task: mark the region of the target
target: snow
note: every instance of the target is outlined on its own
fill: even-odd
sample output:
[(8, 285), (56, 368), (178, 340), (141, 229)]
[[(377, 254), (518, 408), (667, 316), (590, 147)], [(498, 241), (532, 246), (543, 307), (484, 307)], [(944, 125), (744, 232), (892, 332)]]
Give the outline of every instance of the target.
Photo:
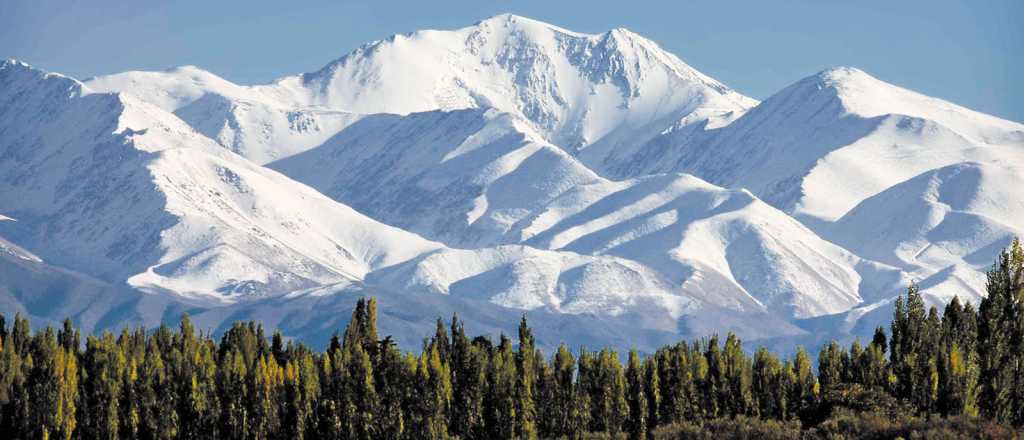
[(989, 268), (1000, 250), (1008, 246), (1014, 237), (1024, 236), (1024, 225), (1020, 220), (1024, 214), (1024, 203), (1018, 190), (1024, 186), (1024, 163), (998, 165), (967, 162), (930, 170), (867, 199), (826, 229), (828, 238), (862, 256), (903, 268), (928, 283), (935, 292), (944, 291), (949, 298), (956, 293), (981, 298), (984, 284), (983, 272)]
[(0, 238), (0, 255), (4, 254), (25, 260), (42, 263), (42, 259), (17, 245), (1, 237)]
[(90, 90), (103, 93), (118, 92), (149, 103), (174, 114), (204, 135), (216, 141), (224, 147), (260, 164), (288, 156), (320, 144), (346, 126), (359, 119), (360, 115), (338, 110), (304, 106), (293, 102), (282, 102), (251, 87), (237, 85), (193, 66), (184, 66), (160, 72), (128, 72), (94, 78), (86, 81)]

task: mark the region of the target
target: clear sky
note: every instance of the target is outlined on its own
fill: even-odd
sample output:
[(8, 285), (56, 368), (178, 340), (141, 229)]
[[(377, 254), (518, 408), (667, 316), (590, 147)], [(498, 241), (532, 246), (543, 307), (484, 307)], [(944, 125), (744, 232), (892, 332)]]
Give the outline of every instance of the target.
[(442, 29), (463, 27), (498, 13), (511, 12), (582, 32), (595, 33), (622, 26), (653, 40), (699, 70), (754, 98), (762, 99), (796, 80), (835, 65), (856, 66), (886, 81), (1008, 119), (1024, 122), (1024, 0), (896, 0), (880, 1), (778, 0), (726, 1), (666, 0), (659, 1), (477, 0), (362, 1), (332, 0), (264, 1), (196, 0), (0, 0), (0, 57), (20, 59), (41, 68), (81, 78), (133, 69), (155, 70), (192, 63), (238, 83), (262, 83), (287, 74), (313, 71), (365, 42), (424, 28)]

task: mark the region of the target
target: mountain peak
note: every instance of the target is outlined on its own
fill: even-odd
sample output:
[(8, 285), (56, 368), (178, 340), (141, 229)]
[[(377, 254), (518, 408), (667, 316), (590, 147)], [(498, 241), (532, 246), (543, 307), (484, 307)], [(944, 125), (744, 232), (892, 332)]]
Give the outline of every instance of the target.
[(864, 70), (851, 66), (835, 66), (822, 70), (815, 75), (822, 78), (848, 78), (860, 76), (866, 76), (871, 77)]
[(900, 115), (931, 120), (953, 130), (972, 141), (979, 143), (1003, 143), (1014, 139), (1004, 139), (1007, 130), (1021, 131), (1021, 124), (977, 112), (938, 98), (927, 96), (877, 78), (861, 69), (846, 66), (827, 69), (802, 80), (778, 93), (777, 95), (791, 95), (794, 91), (805, 96), (817, 95), (825, 99), (834, 99), (841, 106), (843, 113), (850, 113), (865, 117), (873, 117), (887, 115)]
[(641, 39), (645, 41), (651, 41), (624, 27), (615, 27), (604, 34), (620, 38), (635, 39)]
[(189, 65), (182, 65), (168, 68), (163, 71), (166, 73), (184, 73), (188, 74), (191, 73), (195, 73), (210, 74), (210, 72), (195, 65), (187, 64)]
[(847, 66), (836, 66), (821, 71), (809, 78), (827, 87), (839, 87), (837, 88), (850, 87), (855, 85), (866, 86), (888, 85), (888, 84), (874, 77), (863, 70), (855, 67)]
[(404, 113), (472, 108), (494, 108), (522, 116), (548, 141), (574, 153), (618, 131), (622, 136), (640, 129), (660, 131), (691, 113), (704, 114), (742, 113), (757, 103), (703, 74), (649, 40), (621, 27), (598, 34), (580, 33), (514, 14), (500, 14), (459, 29), (418, 31), (370, 43), (328, 64), (317, 72), (277, 81), (275, 93), (295, 96), (292, 101), (357, 113)]
[(0, 62), (0, 92), (6, 92), (18, 89), (32, 88), (44, 82), (48, 84), (48, 89), (57, 91), (68, 96), (76, 95), (82, 92), (84, 86), (77, 80), (58, 73), (49, 72), (32, 66), (27, 63), (14, 59), (8, 59)]
[(503, 13), (482, 20), (476, 23), (473, 27), (478, 28), (513, 28), (521, 30), (531, 30), (544, 29), (570, 35), (580, 36), (585, 34), (578, 33), (549, 23), (538, 20), (509, 13)]
[(0, 69), (12, 68), (16, 67), (27, 68), (33, 68), (29, 64), (13, 58), (3, 60), (0, 64)]

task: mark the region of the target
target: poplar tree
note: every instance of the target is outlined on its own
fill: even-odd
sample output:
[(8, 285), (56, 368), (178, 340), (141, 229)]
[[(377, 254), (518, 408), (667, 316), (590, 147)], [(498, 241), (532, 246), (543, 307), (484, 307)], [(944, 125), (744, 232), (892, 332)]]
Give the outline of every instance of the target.
[[(348, 438), (354, 439), (365, 440), (376, 438), (379, 434), (374, 431), (379, 403), (374, 381), (373, 368), (369, 354), (365, 351), (362, 344), (357, 344), (346, 348), (343, 356), (346, 372), (344, 393), (348, 409), (345, 413), (349, 416), (348, 425)], [(429, 380), (431, 385), (439, 379), (449, 384), (448, 371), (432, 364), (441, 360), (436, 358), (436, 352), (431, 351), (430, 370), (424, 373), (430, 375)], [(436, 392), (432, 386), (424, 397), (428, 399), (434, 398)], [(450, 399), (450, 388), (441, 392), (447, 392), (446, 399)], [(444, 378), (434, 378), (440, 374), (444, 374)]]
[(471, 370), (470, 347), (470, 342), (465, 333), (464, 326), (456, 314), (453, 314), (450, 325), (451, 339), (451, 345), (450, 364), (453, 395), (462, 397), (453, 399), (451, 410), (451, 432), (452, 436), (466, 437), (472, 433), (476, 425), (481, 422), (479, 413), (470, 407), (474, 402), (472, 394), (479, 391), (474, 386), (476, 381)]
[(895, 396), (909, 401), (919, 408), (927, 403), (931, 384), (932, 368), (926, 346), (929, 341), (929, 332), (924, 304), (917, 285), (912, 283), (908, 288), (905, 304), (901, 296), (897, 299), (892, 326), (891, 355), (890, 355), (893, 373), (896, 379)]
[(647, 418), (647, 423), (648, 433), (652, 432), (660, 424), (659, 415), (659, 408), (661, 401), (660, 381), (659, 376), (658, 361), (656, 357), (647, 357), (644, 361), (643, 367), (644, 369), (644, 391), (648, 409)]
[(782, 366), (779, 360), (765, 348), (761, 346), (755, 354), (753, 364), (752, 391), (759, 415), (764, 418), (781, 419), (786, 415), (786, 397)]
[(284, 397), (286, 408), (282, 428), (296, 439), (300, 440), (313, 437), (315, 425), (315, 402), (320, 394), (319, 383), (319, 376), (313, 356), (301, 346), (294, 354), (290, 355), (284, 371)]
[(25, 363), (21, 355), (17, 352), (13, 339), (13, 333), (8, 332), (1, 324), (3, 335), (0, 339), (0, 431), (18, 434), (19, 430), (19, 425), (29, 418), (27, 401), (26, 378), (25, 369), (29, 367)]
[(745, 355), (742, 348), (742, 342), (735, 334), (729, 333), (723, 349), (723, 359), (725, 367), (723, 389), (726, 397), (723, 407), (729, 415), (744, 415), (749, 413), (753, 406), (753, 399), (751, 389), (752, 364), (750, 358)]
[(596, 368), (591, 370), (592, 374), (590, 393), (590, 402), (592, 406), (593, 419), (591, 423), (595, 431), (609, 433), (613, 436), (621, 432), (628, 412), (628, 408), (625, 398), (625, 376), (617, 353), (611, 349), (605, 348), (598, 354)]
[(787, 411), (790, 416), (796, 416), (813, 405), (818, 395), (819, 387), (812, 370), (810, 358), (806, 351), (803, 347), (798, 347), (796, 354), (791, 362), (787, 362), (784, 368), (784, 381), (786, 385), (788, 406)]
[(713, 335), (707, 343), (704, 353), (704, 357), (707, 364), (707, 373), (705, 377), (701, 378), (703, 397), (704, 395), (704, 417), (713, 419), (721, 415), (724, 402), (727, 397), (724, 387), (725, 377), (725, 366), (719, 345), (719, 340), (718, 335)]
[[(248, 372), (249, 368), (241, 351), (237, 349), (233, 349), (225, 354), (221, 359), (218, 371), (218, 392), (222, 398), (220, 433), (229, 438), (246, 438), (251, 432), (250, 424), (252, 416), (250, 412), (248, 399), (249, 393)], [(151, 355), (147, 354), (147, 361), (143, 369), (143, 374), (149, 382), (143, 392), (148, 394), (154, 393), (163, 377), (161, 361), (158, 354)]]
[(487, 380), (489, 384), (488, 397), (485, 401), (485, 421), (487, 438), (514, 438), (516, 421), (517, 417), (515, 396), (516, 392), (516, 376), (515, 357), (511, 347), (511, 343), (505, 335), (501, 335), (499, 344), (491, 355), (488, 367)]
[(838, 385), (843, 382), (845, 374), (844, 368), (848, 361), (844, 358), (846, 354), (836, 341), (833, 341), (821, 349), (818, 358), (818, 380), (822, 390), (828, 390)]
[(980, 393), (978, 402), (982, 414), (989, 418), (1006, 423), (1024, 424), (1024, 352), (1024, 265), (1024, 252), (1019, 239), (1015, 239), (1008, 250), (1001, 251), (993, 267), (987, 274), (987, 297), (982, 300), (979, 308), (978, 331), (978, 350), (980, 369)]
[(564, 344), (559, 346), (551, 363), (550, 406), (551, 410), (548, 414), (551, 420), (550, 437), (574, 436), (580, 432), (581, 428), (574, 423), (579, 418), (576, 412), (580, 411), (576, 401), (576, 385), (574, 380), (575, 360), (569, 349)]
[(648, 401), (645, 389), (645, 377), (644, 370), (640, 363), (638, 354), (635, 349), (630, 351), (625, 375), (626, 381), (626, 401), (628, 409), (628, 416), (626, 420), (625, 427), (630, 439), (637, 440), (642, 440), (646, 438), (647, 434)]
[(536, 378), (536, 358), (535, 341), (531, 330), (528, 325), (524, 314), (521, 319), (518, 330), (519, 346), (516, 356), (517, 379), (516, 384), (516, 436), (521, 439), (531, 440), (537, 438), (536, 413), (534, 398)]
[(594, 353), (581, 347), (577, 359), (577, 374), (575, 400), (577, 410), (575, 411), (576, 419), (575, 424), (581, 432), (596, 431), (600, 430), (596, 418), (600, 416), (599, 410), (600, 402), (595, 401), (594, 396), (599, 393), (597, 389), (599, 385), (598, 365), (597, 358)]
[(82, 414), (79, 427), (82, 437), (110, 439), (120, 438), (121, 409), (123, 377), (128, 366), (127, 360), (109, 332), (104, 332), (99, 338), (90, 336), (87, 340), (82, 366), (86, 373), (82, 380)]

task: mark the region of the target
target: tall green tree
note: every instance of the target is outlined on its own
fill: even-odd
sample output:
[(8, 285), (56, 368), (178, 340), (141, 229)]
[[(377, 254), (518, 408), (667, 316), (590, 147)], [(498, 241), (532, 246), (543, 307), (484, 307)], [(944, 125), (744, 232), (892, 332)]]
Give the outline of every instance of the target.
[(485, 401), (485, 414), (486, 438), (514, 438), (516, 421), (516, 385), (517, 377), (515, 359), (510, 340), (506, 336), (501, 335), (499, 344), (491, 355), (488, 367), (487, 379), (489, 387)]
[(980, 385), (979, 406), (983, 415), (1001, 422), (1024, 424), (1024, 358), (1024, 275), (1024, 250), (1019, 239), (1015, 239), (1008, 250), (1001, 251), (992, 269), (987, 274), (986, 295), (979, 308), (978, 333), (978, 350), (980, 369)]
[[(236, 348), (224, 354), (221, 358), (217, 377), (218, 393), (221, 397), (221, 422), (218, 431), (226, 438), (242, 439), (250, 436), (252, 419), (249, 404), (249, 387), (248, 376), (249, 366), (242, 351)], [(157, 394), (166, 376), (159, 353), (147, 354), (146, 362), (143, 367), (145, 402), (146, 407), (152, 406), (159, 398)], [(149, 427), (150, 430), (158, 430), (160, 427)], [(148, 415), (142, 419), (149, 419)]]
[(482, 409), (478, 406), (481, 400), (478, 396), (482, 391), (480, 378), (484, 371), (473, 371), (473, 367), (470, 341), (466, 335), (463, 323), (458, 318), (457, 314), (453, 314), (450, 326), (451, 338), (451, 345), (450, 364), (453, 395), (458, 397), (453, 399), (451, 410), (451, 432), (452, 436), (467, 437), (482, 423)]
[(642, 440), (646, 438), (648, 430), (648, 402), (645, 387), (645, 375), (636, 350), (631, 350), (629, 356), (625, 374), (626, 380), (626, 401), (628, 409), (628, 416), (624, 427), (632, 440)]
[(706, 398), (705, 416), (708, 418), (715, 418), (723, 414), (723, 405), (728, 397), (727, 392), (724, 386), (725, 378), (725, 362), (722, 356), (720, 346), (718, 335), (714, 335), (709, 341), (705, 350), (704, 355), (708, 365), (708, 372), (706, 377), (702, 382), (703, 386), (701, 387)]
[(783, 375), (786, 391), (787, 389), (788, 416), (796, 416), (814, 405), (819, 393), (819, 386), (813, 373), (810, 358), (806, 351), (803, 347), (799, 347), (792, 361), (785, 362)]
[(818, 358), (818, 379), (822, 390), (828, 390), (842, 383), (846, 374), (844, 370), (848, 362), (845, 352), (836, 341), (833, 341), (821, 349)]
[(755, 354), (753, 364), (752, 391), (759, 415), (766, 418), (781, 419), (785, 416), (787, 404), (782, 365), (778, 359), (765, 348), (761, 346)]
[(658, 359), (655, 357), (647, 357), (644, 361), (643, 365), (644, 373), (644, 391), (648, 409), (647, 418), (647, 427), (650, 434), (659, 424), (659, 408), (661, 401), (660, 381), (659, 376)]
[(82, 412), (79, 429), (83, 438), (114, 439), (122, 437), (120, 431), (123, 378), (129, 362), (111, 334), (105, 331), (99, 338), (90, 336), (87, 340), (82, 367), (84, 374), (81, 385), (82, 391), (81, 400)]
[(521, 319), (518, 330), (519, 346), (516, 356), (517, 377), (516, 388), (516, 438), (527, 439), (537, 439), (536, 412), (534, 398), (537, 368), (536, 350), (534, 336), (528, 325), (524, 314)]
[(892, 327), (891, 350), (891, 367), (896, 379), (895, 390), (896, 396), (911, 402), (920, 409), (926, 410), (931, 400), (933, 384), (936, 370), (930, 346), (933, 330), (929, 323), (923, 299), (916, 284), (911, 284), (908, 288), (905, 305), (901, 297), (897, 299)]
[(753, 399), (751, 387), (752, 375), (752, 364), (750, 358), (745, 355), (740, 339), (735, 334), (729, 333), (721, 353), (725, 368), (722, 388), (724, 399), (722, 407), (726, 413), (732, 416), (749, 414), (753, 408)]
[[(366, 440), (377, 438), (379, 434), (373, 430), (377, 425), (376, 420), (380, 404), (374, 381), (373, 368), (370, 357), (361, 344), (357, 344), (350, 347), (345, 347), (343, 355), (344, 367), (347, 371), (344, 391), (347, 408), (346, 413), (349, 417), (348, 424), (348, 438), (360, 440)], [(450, 384), (447, 369), (433, 366), (434, 361), (441, 362), (435, 358), (437, 353), (432, 350), (429, 369), (423, 373), (428, 374), (428, 380), (431, 385), (440, 379)], [(429, 394), (423, 396), (428, 399), (432, 398), (436, 392), (433, 386), (427, 389)], [(442, 391), (448, 393), (446, 396), (450, 396), (450, 388)], [(433, 377), (440, 374), (445, 374), (443, 378)]]
[(551, 375), (550, 380), (545, 389), (549, 392), (544, 396), (549, 410), (544, 413), (544, 419), (550, 421), (544, 436), (553, 438), (562, 437), (574, 437), (580, 433), (580, 427), (575, 424), (578, 417), (575, 412), (579, 411), (576, 400), (577, 393), (574, 375), (575, 371), (575, 360), (570, 350), (564, 344), (559, 347), (551, 361), (550, 371)]

